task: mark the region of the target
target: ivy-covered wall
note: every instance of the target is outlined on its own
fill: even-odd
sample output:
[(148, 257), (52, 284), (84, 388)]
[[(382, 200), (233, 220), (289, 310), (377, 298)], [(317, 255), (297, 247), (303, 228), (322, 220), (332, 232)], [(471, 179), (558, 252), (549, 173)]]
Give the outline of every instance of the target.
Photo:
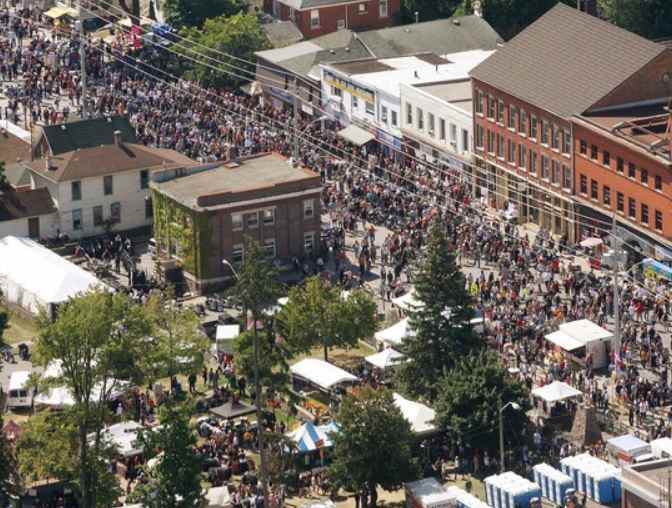
[(180, 260), (183, 269), (197, 277), (196, 268), (195, 234), (193, 224), (193, 212), (175, 202), (166, 196), (152, 189), (152, 200), (154, 215), (154, 237), (157, 243), (157, 249), (162, 256), (174, 257)]

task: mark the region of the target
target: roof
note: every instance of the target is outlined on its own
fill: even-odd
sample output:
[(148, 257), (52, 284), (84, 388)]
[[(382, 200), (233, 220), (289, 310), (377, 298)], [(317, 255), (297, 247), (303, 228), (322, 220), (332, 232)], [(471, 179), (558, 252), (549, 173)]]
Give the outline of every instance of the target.
[(39, 188), (20, 192), (10, 188), (0, 192), (0, 222), (20, 219), (24, 218), (50, 214), (56, 212), (54, 204), (49, 191), (47, 188)]
[(391, 348), (385, 348), (385, 349), (375, 354), (365, 357), (365, 361), (381, 369), (382, 369), (399, 364), (405, 356), (401, 353)]
[(497, 49), (497, 45), (502, 39), (492, 27), (481, 17), (469, 15), (381, 29), (362, 32), (357, 34), (366, 47), (378, 58), (385, 58), (427, 52), (431, 52), (441, 55), (448, 53), (454, 53), (478, 49)]
[(609, 340), (613, 337), (613, 333), (612, 333), (588, 319), (581, 319), (561, 324), (559, 327), (560, 331), (565, 333), (584, 344), (596, 341)]
[(524, 30), (471, 72), (471, 76), (519, 99), (564, 118), (584, 112), (642, 67), (666, 49), (663, 45), (650, 41), (583, 12), (559, 3)]
[(270, 23), (264, 24), (263, 23), (262, 28), (266, 35), (269, 41), (274, 47), (278, 48), (287, 46), (291, 44), (295, 44), (303, 39), (303, 35), (293, 22), (289, 21), (278, 21)]
[(552, 403), (574, 398), (582, 395), (582, 392), (561, 381), (556, 381), (541, 387), (536, 388), (532, 391), (532, 395), (541, 399), (548, 403)]
[(287, 5), (287, 6), (297, 10), (303, 10), (313, 8), (320, 7), (328, 5), (339, 5), (353, 3), (358, 0), (278, 0), (283, 4)]
[(127, 118), (118, 116), (107, 118), (98, 118), (42, 127), (42, 134), (47, 140), (52, 155), (59, 155), (75, 150), (114, 144), (114, 131), (120, 131), (124, 142), (131, 143), (137, 143), (135, 131)]
[(417, 89), (443, 101), (449, 103), (461, 104), (465, 101), (471, 102), (472, 98), (471, 83), (469, 79), (434, 83), (423, 83), (412, 85)]
[(403, 416), (409, 423), (413, 432), (417, 434), (421, 434), (435, 431), (436, 427), (433, 422), (436, 417), (435, 411), (429, 407), (421, 403), (409, 400), (397, 393), (393, 393), (394, 404), (398, 407)]
[(312, 358), (308, 358), (298, 362), (290, 367), (291, 373), (300, 377), (326, 390), (345, 382), (353, 382), (358, 380), (357, 377), (342, 369), (334, 365), (324, 361)]
[(0, 163), (5, 163), (5, 166), (15, 163), (17, 159), (26, 160), (30, 158), (30, 145), (26, 142), (14, 135), (8, 132), (4, 130), (0, 130)]
[(376, 341), (396, 345), (401, 345), (406, 337), (415, 335), (415, 332), (410, 325), (409, 318), (405, 318), (383, 330), (376, 332), (374, 336)]
[[(153, 183), (154, 187), (171, 198), (193, 209), (206, 209), (230, 203), (236, 199), (236, 194), (257, 190), (267, 189), (271, 191), (277, 186), (289, 183), (296, 183), (304, 181), (312, 185), (317, 180), (316, 184), (319, 188), (319, 179), (317, 174), (307, 169), (293, 167), (286, 158), (274, 153), (249, 158), (232, 163), (223, 162), (211, 169), (207, 169), (184, 176)], [(216, 204), (204, 206), (201, 204), (205, 198), (215, 198), (221, 194), (222, 200), (215, 200)], [(263, 197), (257, 192), (253, 198), (257, 199)], [(272, 195), (278, 195), (277, 191)]]
[(55, 182), (77, 180), (135, 170), (165, 167), (179, 167), (196, 165), (194, 161), (174, 150), (155, 148), (137, 144), (123, 143), (119, 146), (113, 144), (81, 149), (61, 154), (50, 158), (50, 169), (46, 169), (46, 159), (40, 159), (26, 165), (28, 169)]
[(636, 453), (646, 451), (650, 451), (650, 444), (631, 434), (627, 434), (611, 438), (607, 441), (607, 445), (627, 452)]

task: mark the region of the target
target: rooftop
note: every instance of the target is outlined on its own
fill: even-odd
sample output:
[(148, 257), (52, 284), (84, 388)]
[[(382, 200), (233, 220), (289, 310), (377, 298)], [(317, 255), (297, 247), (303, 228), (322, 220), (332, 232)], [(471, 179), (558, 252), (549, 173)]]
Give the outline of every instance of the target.
[(13, 164), (19, 159), (25, 160), (30, 158), (30, 145), (21, 139), (4, 130), (0, 130), (0, 163), (5, 163), (5, 165)]
[(501, 48), (494, 55), (472, 70), (471, 76), (519, 99), (564, 118), (583, 113), (653, 59), (666, 50), (665, 46), (645, 39), (600, 19), (567, 6), (560, 2)]
[(0, 192), (0, 222), (49, 214), (57, 211), (47, 188), (39, 188), (34, 190), (18, 191), (11, 189), (6, 189)]
[(273, 47), (280, 48), (299, 42), (303, 39), (303, 34), (298, 29), (294, 23), (290, 21), (277, 21), (271, 23), (263, 24), (262, 28), (266, 35), (266, 36)]
[(353, 3), (357, 0), (279, 0), (279, 2), (297, 10), (302, 10), (306, 9), (315, 8), (327, 5), (337, 5), (344, 4)]
[(115, 131), (121, 132), (122, 140), (128, 143), (137, 143), (135, 131), (126, 117), (118, 116), (114, 117), (83, 120), (67, 123), (42, 127), (42, 134), (47, 140), (52, 155), (58, 155), (77, 150), (105, 145), (113, 144)]
[(460, 108), (470, 113), (472, 112), (472, 94), (471, 83), (469, 79), (460, 80), (426, 84), (417, 84), (412, 86), (436, 98)]
[(254, 199), (278, 194), (276, 188), (284, 184), (305, 182), (311, 187), (320, 186), (318, 174), (307, 169), (294, 167), (283, 157), (278, 154), (271, 153), (232, 162), (223, 162), (211, 169), (203, 169), (185, 176), (179, 176), (164, 180), (159, 176), (153, 186), (173, 199), (192, 209), (214, 209), (231, 203), (240, 198), (240, 194), (252, 191), (267, 191), (255, 194)]

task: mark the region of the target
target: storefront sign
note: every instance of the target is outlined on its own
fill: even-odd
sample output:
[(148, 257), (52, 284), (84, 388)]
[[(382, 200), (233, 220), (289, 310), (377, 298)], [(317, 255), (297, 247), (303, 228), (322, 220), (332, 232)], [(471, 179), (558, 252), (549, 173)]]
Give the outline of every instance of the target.
[(402, 150), (402, 144), (400, 139), (385, 131), (379, 128), (376, 128), (376, 140), (391, 146), (398, 150)]

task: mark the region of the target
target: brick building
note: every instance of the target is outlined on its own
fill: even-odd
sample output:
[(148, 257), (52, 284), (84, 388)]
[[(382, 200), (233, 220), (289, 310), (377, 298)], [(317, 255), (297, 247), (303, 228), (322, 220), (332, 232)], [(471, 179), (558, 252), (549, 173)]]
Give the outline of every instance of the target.
[(401, 0), (265, 0), (264, 5), (265, 11), (271, 14), (277, 19), (284, 21), (292, 21), (306, 39), (345, 29), (357, 30), (366, 30), (382, 28), (393, 25), (396, 16), (400, 9)]
[(474, 107), (474, 142), (476, 167), (473, 180), (477, 191), (487, 196), (491, 203), (514, 208), (521, 221), (534, 223), (574, 241), (583, 231), (586, 220), (582, 206), (574, 197), (579, 190), (574, 168), (576, 141), (574, 118), (605, 113), (620, 108), (665, 101), (669, 93), (663, 82), (662, 69), (672, 66), (671, 52), (662, 45), (649, 41), (592, 16), (559, 3), (471, 72)]
[(221, 261), (226, 260), (237, 267), (244, 260), (244, 237), (251, 237), (265, 249), (270, 259), (289, 260), (294, 257), (311, 257), (319, 253), (321, 225), (320, 198), (321, 184), (319, 175), (307, 169), (292, 167), (284, 157), (274, 153), (179, 171), (165, 171), (154, 175), (151, 185), (154, 208), (154, 233), (161, 257), (176, 259), (182, 267), (185, 279), (191, 290), (201, 293), (231, 280), (231, 272)]

